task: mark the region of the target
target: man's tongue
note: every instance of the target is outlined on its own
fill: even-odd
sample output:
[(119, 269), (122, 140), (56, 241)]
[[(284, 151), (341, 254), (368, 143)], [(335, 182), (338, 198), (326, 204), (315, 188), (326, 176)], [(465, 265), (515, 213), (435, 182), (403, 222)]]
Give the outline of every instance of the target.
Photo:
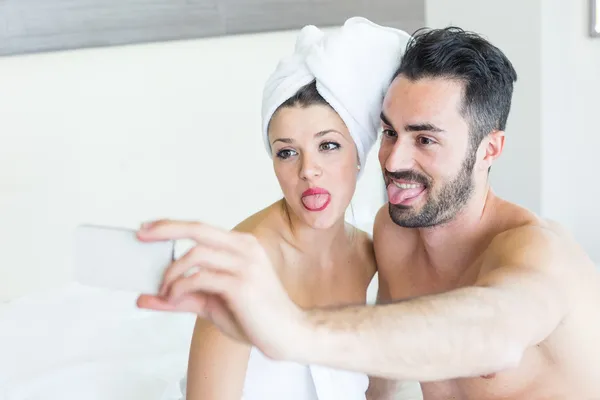
[(403, 189), (396, 186), (395, 184), (391, 183), (387, 187), (389, 201), (393, 204), (400, 204), (404, 202), (409, 199), (413, 198), (417, 196), (425, 190), (424, 186), (420, 186), (413, 188)]
[(327, 202), (329, 198), (329, 194), (314, 194), (316, 195), (311, 195), (302, 197), (302, 201), (305, 206), (309, 209), (318, 209), (324, 206), (326, 202)]

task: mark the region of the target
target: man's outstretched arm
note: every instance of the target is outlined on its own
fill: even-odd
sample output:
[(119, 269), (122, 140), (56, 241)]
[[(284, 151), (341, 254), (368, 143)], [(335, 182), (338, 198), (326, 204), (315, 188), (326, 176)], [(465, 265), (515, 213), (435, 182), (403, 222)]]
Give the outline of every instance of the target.
[(551, 333), (565, 316), (568, 309), (566, 290), (561, 280), (561, 270), (568, 261), (562, 250), (564, 246), (553, 233), (534, 227), (519, 229), (497, 238), (487, 251), (483, 267), (491, 271), (480, 277), (474, 285), (441, 294), (420, 297), (384, 305), (348, 307), (334, 310), (313, 310), (308, 313), (312, 329), (301, 337), (299, 345), (290, 349), (291, 354), (283, 357), (299, 362), (320, 364), (359, 371), (372, 375), (394, 379), (426, 381), (485, 375), (516, 366), (520, 361), (525, 349), (542, 341)]
[[(566, 271), (571, 260), (563, 240), (552, 233), (536, 227), (520, 228), (497, 237), (484, 255), (483, 275), (471, 286), (436, 295), (425, 296), (385, 305), (340, 308), (336, 310), (302, 310), (290, 299), (264, 249), (253, 235), (227, 231), (199, 223), (165, 220), (146, 225), (137, 233), (141, 241), (153, 241), (190, 238), (198, 244), (167, 268), (159, 295), (141, 295), (137, 302), (140, 307), (158, 310), (191, 312), (209, 320), (230, 337), (257, 347), (269, 357), (303, 363), (327, 365), (391, 379), (425, 381), (490, 374), (517, 365), (527, 347), (543, 341), (565, 317), (569, 309)], [(192, 275), (185, 274), (194, 266), (201, 268)]]

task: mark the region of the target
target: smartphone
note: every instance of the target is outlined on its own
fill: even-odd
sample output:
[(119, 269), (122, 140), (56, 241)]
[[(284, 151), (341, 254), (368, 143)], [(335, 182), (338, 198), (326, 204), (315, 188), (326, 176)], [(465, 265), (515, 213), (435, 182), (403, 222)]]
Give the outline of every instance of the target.
[(165, 269), (171, 264), (175, 256), (175, 241), (147, 242), (142, 242), (137, 239), (135, 230), (115, 227), (92, 225), (80, 225), (75, 229), (74, 246), (74, 280), (80, 284), (92, 287), (141, 293), (156, 294), (159, 289)]

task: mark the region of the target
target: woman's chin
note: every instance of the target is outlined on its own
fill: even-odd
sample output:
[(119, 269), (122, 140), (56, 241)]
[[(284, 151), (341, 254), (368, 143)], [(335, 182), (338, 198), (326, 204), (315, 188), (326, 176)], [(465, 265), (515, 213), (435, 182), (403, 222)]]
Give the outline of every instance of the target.
[(343, 217), (343, 216), (335, 214), (332, 212), (327, 212), (311, 213), (305, 212), (302, 217), (304, 223), (313, 229), (324, 230), (331, 228), (339, 222)]

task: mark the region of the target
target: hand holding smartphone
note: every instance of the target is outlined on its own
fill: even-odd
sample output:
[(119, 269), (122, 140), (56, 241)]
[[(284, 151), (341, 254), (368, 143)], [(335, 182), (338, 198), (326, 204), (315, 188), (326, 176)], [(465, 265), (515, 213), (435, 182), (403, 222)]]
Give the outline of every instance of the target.
[(136, 236), (136, 230), (94, 225), (80, 225), (75, 232), (74, 255), (74, 275), (77, 282), (84, 285), (93, 287), (142, 293), (154, 294), (158, 293), (165, 269), (174, 261), (175, 241), (154, 242), (150, 243), (139, 241)]

